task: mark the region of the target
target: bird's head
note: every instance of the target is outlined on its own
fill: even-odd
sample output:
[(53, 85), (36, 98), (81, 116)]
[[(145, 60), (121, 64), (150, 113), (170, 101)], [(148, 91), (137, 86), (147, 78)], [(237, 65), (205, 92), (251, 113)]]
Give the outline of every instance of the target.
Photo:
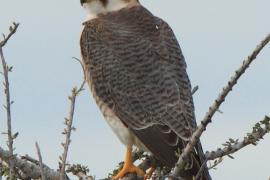
[(110, 12), (119, 10), (126, 7), (130, 7), (134, 6), (139, 5), (139, 4), (138, 0), (80, 0), (80, 2), (82, 6), (86, 11), (87, 13), (88, 19), (92, 19), (96, 18), (99, 14), (104, 14)]

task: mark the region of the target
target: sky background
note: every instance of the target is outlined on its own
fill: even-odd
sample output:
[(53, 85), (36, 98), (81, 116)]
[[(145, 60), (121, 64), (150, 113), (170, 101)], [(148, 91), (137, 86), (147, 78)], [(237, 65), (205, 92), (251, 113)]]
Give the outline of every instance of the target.
[[(22, 1), (0, 0), (0, 32), (7, 32), (10, 24), (14, 21), (21, 23), (18, 31), (4, 48), (5, 57), (9, 65), (15, 66), (10, 77), (12, 99), (15, 103), (12, 108), (13, 132), (19, 131), (19, 137), (15, 140), (16, 153), (23, 155), (28, 154), (36, 158), (35, 140), (39, 142), (43, 156), (43, 161), (53, 168), (57, 168), (58, 156), (63, 152), (60, 143), (64, 140), (62, 135), (64, 118), (68, 113), (69, 104), (67, 98), (72, 87), (81, 83), (82, 73), (80, 65), (72, 57), (80, 57), (79, 40), (81, 24), (85, 19), (85, 14), (78, 0), (52, 0), (40, 1), (32, 0)], [(229, 78), (256, 46), (270, 31), (270, 0), (228, 0), (224, 1), (210, 0), (143, 0), (140, 2), (156, 15), (167, 21), (174, 31), (180, 43), (188, 65), (188, 72), (193, 85), (199, 85), (199, 90), (194, 96), (197, 120), (200, 121)], [(217, 113), (202, 137), (202, 142), (205, 150), (214, 150), (230, 138), (241, 138), (250, 131), (254, 124), (268, 114), (269, 116), (270, 98), (270, 46), (268, 45), (233, 90), (221, 107), (223, 114)], [(91, 174), (96, 175), (97, 179), (105, 177), (123, 158), (125, 149), (107, 125), (102, 116), (87, 88), (78, 98), (74, 122), (77, 131), (72, 134), (72, 141), (68, 159), (70, 163), (81, 163), (89, 166)], [(236, 179), (255, 180), (267, 180), (270, 176), (270, 136), (268, 135), (256, 147), (250, 146), (234, 154), (235, 160), (225, 158), (224, 162), (211, 172), (213, 179), (220, 180), (232, 180)], [(6, 120), (3, 108), (0, 108), (0, 132), (6, 131)], [(0, 146), (5, 147), (5, 137), (1, 134), (0, 141)], [(0, 96), (0, 104), (4, 103), (4, 95)]]

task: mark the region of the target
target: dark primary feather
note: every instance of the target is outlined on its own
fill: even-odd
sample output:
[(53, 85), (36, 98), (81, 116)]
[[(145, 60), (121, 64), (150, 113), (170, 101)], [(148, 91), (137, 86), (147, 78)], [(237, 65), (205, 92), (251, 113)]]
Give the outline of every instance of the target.
[[(135, 134), (155, 156), (168, 166), (172, 167), (176, 161), (175, 151), (184, 147), (187, 141), (196, 127), (190, 81), (186, 72), (186, 64), (179, 45), (170, 27), (162, 20), (154, 16), (142, 6), (130, 8), (100, 16), (96, 19), (84, 23), (85, 27), (82, 33), (81, 42), (81, 51), (88, 75), (91, 80), (92, 89), (103, 102), (112, 109), (125, 125), (132, 130)], [(197, 161), (201, 161), (196, 157)]]

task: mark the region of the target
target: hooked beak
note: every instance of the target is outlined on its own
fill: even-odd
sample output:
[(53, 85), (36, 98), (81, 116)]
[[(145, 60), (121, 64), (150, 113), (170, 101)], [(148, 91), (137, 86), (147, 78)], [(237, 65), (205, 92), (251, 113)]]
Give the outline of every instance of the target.
[(80, 0), (81, 6), (83, 6), (83, 4), (87, 1), (85, 0)]

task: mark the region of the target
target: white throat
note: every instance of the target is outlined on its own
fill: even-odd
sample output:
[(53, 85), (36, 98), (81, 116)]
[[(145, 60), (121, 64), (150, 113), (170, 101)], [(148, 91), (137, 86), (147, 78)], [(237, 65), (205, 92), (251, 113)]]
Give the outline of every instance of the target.
[(105, 8), (102, 3), (98, 0), (94, 0), (88, 3), (84, 3), (83, 6), (87, 13), (87, 20), (96, 19), (99, 14), (103, 14), (114, 11), (117, 11), (128, 6), (131, 6), (138, 5), (138, 2), (135, 0), (129, 1), (131, 2), (126, 2), (122, 0), (109, 0)]
[(126, 7), (126, 5), (127, 7), (129, 3), (127, 2), (122, 1), (124, 0), (108, 0), (108, 5), (107, 3), (106, 10), (107, 12), (116, 11)]
[(92, 1), (89, 3), (85, 3), (83, 4), (83, 8), (85, 9), (87, 14), (87, 18), (85, 19), (89, 20), (97, 18), (97, 15), (100, 14), (105, 13), (106, 11), (103, 5), (100, 1)]

